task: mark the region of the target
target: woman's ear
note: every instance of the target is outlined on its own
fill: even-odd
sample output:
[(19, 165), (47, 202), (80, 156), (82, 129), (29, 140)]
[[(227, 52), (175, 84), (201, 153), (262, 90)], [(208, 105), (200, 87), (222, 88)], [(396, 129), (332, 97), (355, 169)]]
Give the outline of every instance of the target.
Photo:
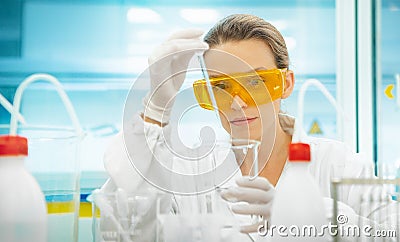
[(294, 89), (295, 79), (293, 71), (289, 70), (286, 73), (286, 79), (285, 83), (284, 88), (281, 99), (285, 99), (289, 97)]

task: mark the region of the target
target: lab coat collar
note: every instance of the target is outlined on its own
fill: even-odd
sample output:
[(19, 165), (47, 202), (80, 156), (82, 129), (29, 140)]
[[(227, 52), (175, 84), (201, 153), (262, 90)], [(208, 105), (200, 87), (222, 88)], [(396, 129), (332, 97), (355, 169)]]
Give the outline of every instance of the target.
[(284, 113), (279, 113), (278, 116), (281, 127), (284, 132), (290, 135), (292, 135), (292, 143), (297, 142), (307, 142), (308, 140), (306, 133), (304, 131), (296, 121), (296, 119), (292, 116), (288, 114)]

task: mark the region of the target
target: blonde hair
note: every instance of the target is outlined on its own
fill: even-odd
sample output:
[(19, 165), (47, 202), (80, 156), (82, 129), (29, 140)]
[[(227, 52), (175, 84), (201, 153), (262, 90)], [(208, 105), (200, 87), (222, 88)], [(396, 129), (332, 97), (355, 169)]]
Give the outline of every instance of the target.
[(289, 57), (287, 48), (283, 37), (279, 31), (272, 25), (263, 19), (254, 15), (242, 14), (234, 14), (229, 16), (228, 16), (216, 23), (209, 31), (204, 38), (204, 41), (209, 44), (210, 48), (227, 42), (254, 39), (260, 40), (267, 44), (271, 49), (274, 56), (276, 66), (279, 68), (289, 68)]

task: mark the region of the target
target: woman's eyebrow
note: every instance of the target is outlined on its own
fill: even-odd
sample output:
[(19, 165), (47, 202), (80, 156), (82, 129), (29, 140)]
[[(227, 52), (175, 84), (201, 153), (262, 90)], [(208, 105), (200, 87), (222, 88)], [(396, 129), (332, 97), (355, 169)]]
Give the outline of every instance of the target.
[[(247, 72), (242, 72), (245, 73), (249, 73), (249, 74), (255, 71), (263, 70), (267, 70), (267, 68), (263, 67), (259, 67), (255, 68)], [(215, 78), (223, 76), (225, 74), (209, 74), (209, 78)]]
[(221, 73), (216, 73), (212, 74), (209, 74), (209, 78), (218, 78), (219, 77), (228, 75), (229, 74)]
[(220, 76), (222, 75), (215, 74), (211, 74), (210, 73), (209, 78), (215, 78)]
[(267, 68), (263, 67), (259, 67), (254, 69), (256, 71), (263, 70), (267, 70)]

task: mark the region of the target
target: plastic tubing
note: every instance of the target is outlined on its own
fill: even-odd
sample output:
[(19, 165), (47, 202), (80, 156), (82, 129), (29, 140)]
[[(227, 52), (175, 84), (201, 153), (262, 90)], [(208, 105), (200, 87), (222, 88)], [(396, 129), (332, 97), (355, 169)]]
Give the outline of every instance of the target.
[(12, 104), (8, 102), (8, 101), (0, 92), (0, 103), (12, 116), (15, 111), (17, 113), (15, 114), (19, 122), (23, 123), (21, 124), (26, 124), (26, 122), (24, 118), (19, 112), (15, 110)]
[[(336, 101), (335, 99), (320, 81), (316, 79), (307, 79), (300, 89), (298, 99), (298, 119), (295, 123), (297, 124), (297, 129), (299, 130), (303, 127), (304, 113), (304, 98), (306, 90), (311, 86), (313, 86), (317, 87), (328, 100), (334, 107), (336, 109), (337, 113), (341, 115), (341, 117), (345, 119), (345, 120), (349, 120), (348, 119), (343, 110), (340, 106), (338, 106)], [(303, 138), (303, 133), (299, 132), (299, 140), (295, 142), (301, 142)]]
[(69, 115), (76, 132), (78, 136), (83, 136), (83, 131), (81, 127), (75, 111), (70, 100), (64, 90), (61, 84), (54, 76), (47, 74), (42, 73), (38, 73), (30, 76), (25, 79), (18, 87), (15, 94), (14, 101), (14, 111), (11, 116), (10, 135), (16, 135), (17, 131), (17, 117), (16, 113), (19, 113), (22, 95), (27, 86), (32, 83), (39, 80), (46, 81), (54, 85), (58, 94), (60, 97)]

